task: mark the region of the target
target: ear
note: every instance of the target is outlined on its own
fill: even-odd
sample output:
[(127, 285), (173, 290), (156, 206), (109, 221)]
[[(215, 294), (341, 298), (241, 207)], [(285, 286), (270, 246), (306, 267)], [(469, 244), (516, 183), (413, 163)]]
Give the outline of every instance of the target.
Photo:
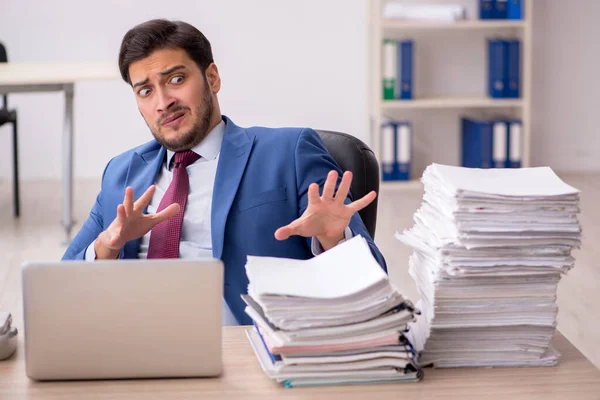
[(213, 94), (217, 94), (220, 90), (221, 85), (221, 81), (217, 66), (212, 62), (207, 68), (205, 72), (206, 79), (210, 87)]

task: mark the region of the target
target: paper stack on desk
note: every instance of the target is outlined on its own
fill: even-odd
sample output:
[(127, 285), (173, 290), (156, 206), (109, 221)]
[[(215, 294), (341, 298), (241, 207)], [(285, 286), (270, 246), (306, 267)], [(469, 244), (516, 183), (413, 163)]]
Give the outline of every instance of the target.
[(422, 178), (425, 191), (421, 208), (414, 214), (415, 226), (397, 235), (398, 239), (415, 250), (409, 260), (409, 272), (416, 282), (422, 300), (417, 305), (423, 313), (410, 331), (417, 350), (421, 350), (420, 365), (433, 364), (438, 367), (555, 365), (559, 357), (549, 343), (555, 331), (557, 311), (556, 294), (560, 277), (575, 265), (570, 251), (580, 245), (581, 230), (577, 216), (579, 212), (579, 192), (559, 179), (550, 168), (500, 169), (473, 169), (433, 164), (426, 169)]
[(414, 321), (416, 311), (412, 304), (392, 287), (387, 276), (373, 257), (364, 237), (357, 236), (309, 260), (248, 256), (246, 270), (249, 280), (248, 295), (242, 297), (247, 304), (246, 313), (253, 319), (255, 326), (246, 332), (263, 370), (269, 377), (289, 387), (297, 386), (406, 381), (419, 381), (423, 375), (415, 362), (416, 355), (412, 346), (405, 336), (409, 323)]

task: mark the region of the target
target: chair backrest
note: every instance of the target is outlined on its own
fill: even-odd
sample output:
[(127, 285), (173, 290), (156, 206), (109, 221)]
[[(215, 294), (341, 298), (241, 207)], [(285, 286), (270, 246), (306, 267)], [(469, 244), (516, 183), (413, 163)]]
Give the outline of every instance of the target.
[(0, 41), (0, 62), (8, 62), (7, 54), (5, 46)]
[[(8, 62), (8, 59), (6, 49), (4, 45), (0, 41), (0, 63), (4, 63)], [(6, 109), (7, 108), (8, 108), (7, 100), (7, 96), (6, 94), (1, 97), (3, 97), (3, 101), (2, 108)]]
[[(361, 198), (368, 193), (373, 190), (379, 195), (379, 164), (372, 150), (363, 142), (359, 139), (348, 134), (339, 132), (322, 130), (316, 130), (323, 141), (326, 148), (343, 171), (349, 170), (353, 173), (353, 178), (350, 191), (354, 200)], [(378, 196), (374, 201), (366, 207), (358, 212), (371, 237), (374, 238), (376, 226)]]

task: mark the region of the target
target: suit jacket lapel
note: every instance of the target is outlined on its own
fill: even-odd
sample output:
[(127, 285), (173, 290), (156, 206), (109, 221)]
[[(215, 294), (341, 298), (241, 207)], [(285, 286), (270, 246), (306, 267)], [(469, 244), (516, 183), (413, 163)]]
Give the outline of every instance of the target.
[[(135, 153), (133, 154), (131, 163), (127, 174), (125, 187), (130, 186), (133, 188), (135, 201), (155, 182), (157, 174), (162, 166), (166, 152), (166, 149), (156, 143), (157, 147), (153, 148), (149, 151), (141, 154)], [(124, 248), (124, 258), (137, 258), (141, 241), (141, 238), (127, 242)], [(148, 212), (146, 207), (144, 213)]]
[(241, 181), (254, 141), (254, 136), (250, 135), (246, 130), (237, 126), (225, 116), (226, 130), (224, 136), (216, 172), (212, 201), (211, 231), (212, 239), (213, 257), (219, 259), (221, 258), (223, 250), (224, 234), (227, 217)]

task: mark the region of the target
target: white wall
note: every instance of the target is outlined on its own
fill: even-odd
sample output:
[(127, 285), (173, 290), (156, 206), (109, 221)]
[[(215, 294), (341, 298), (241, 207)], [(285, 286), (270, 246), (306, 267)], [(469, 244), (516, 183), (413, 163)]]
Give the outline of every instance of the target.
[[(7, 45), (11, 61), (116, 60), (120, 41), (127, 29), (142, 21), (156, 17), (186, 20), (201, 29), (212, 42), (215, 58), (223, 79), (223, 87), (220, 97), (223, 112), (242, 125), (305, 126), (343, 130), (368, 141), (368, 0), (182, 0), (167, 2), (156, 0), (104, 0), (95, 2), (71, 0), (1, 0), (0, 39)], [(600, 2), (595, 0), (536, 0), (534, 17), (532, 161), (534, 165), (549, 165), (559, 171), (600, 169), (600, 135), (596, 134), (598, 107), (600, 53), (598, 49)], [(151, 135), (138, 112), (130, 88), (121, 81), (77, 84), (76, 89), (76, 111), (75, 176), (99, 178), (105, 164), (113, 155), (150, 139)], [(59, 178), (63, 104), (61, 94), (11, 94), (10, 102), (19, 112), (22, 178)], [(454, 33), (421, 54), (423, 66), (443, 64), (443, 75), (425, 68), (417, 69), (416, 94), (462, 92), (477, 93), (483, 91), (484, 73), (483, 41), (464, 33)], [(457, 121), (455, 112), (440, 112), (430, 122), (429, 113), (414, 116), (421, 130), (415, 141), (418, 169), (430, 161), (457, 163)], [(1, 127), (0, 132), (0, 178), (11, 176), (10, 127)], [(466, 75), (474, 87), (456, 86)], [(465, 51), (458, 54), (454, 51), (455, 41), (462, 43)], [(427, 47), (428, 36), (424, 34), (421, 50)]]
[(550, 165), (558, 171), (588, 171), (600, 169), (600, 125), (598, 121), (600, 114), (600, 81), (599, 77), (600, 65), (600, 25), (597, 20), (600, 13), (600, 0), (537, 0), (534, 14), (533, 49), (534, 73), (532, 84), (532, 162), (536, 165)]
[[(145, 0), (104, 0), (95, 2), (74, 0), (1, 0), (0, 23), (0, 39), (7, 47), (11, 61), (41, 61), (116, 60), (121, 39), (127, 30), (136, 24), (155, 17), (184, 20), (198, 27), (210, 40), (223, 83), (220, 96), (221, 110), (240, 125), (293, 126), (308, 126), (346, 131), (364, 139), (368, 138), (367, 40), (368, 4), (366, 0), (219, 0), (181, 0), (177, 1)], [(75, 177), (100, 177), (105, 165), (112, 156), (151, 139), (151, 135), (137, 109), (130, 88), (122, 81), (89, 83), (76, 84), (75, 113)], [(20, 152), (23, 178), (59, 178), (61, 173), (61, 144), (63, 103), (61, 94), (17, 94), (9, 96), (10, 105), (18, 108), (20, 129)], [(0, 177), (11, 177), (10, 127), (1, 127), (0, 132)]]

